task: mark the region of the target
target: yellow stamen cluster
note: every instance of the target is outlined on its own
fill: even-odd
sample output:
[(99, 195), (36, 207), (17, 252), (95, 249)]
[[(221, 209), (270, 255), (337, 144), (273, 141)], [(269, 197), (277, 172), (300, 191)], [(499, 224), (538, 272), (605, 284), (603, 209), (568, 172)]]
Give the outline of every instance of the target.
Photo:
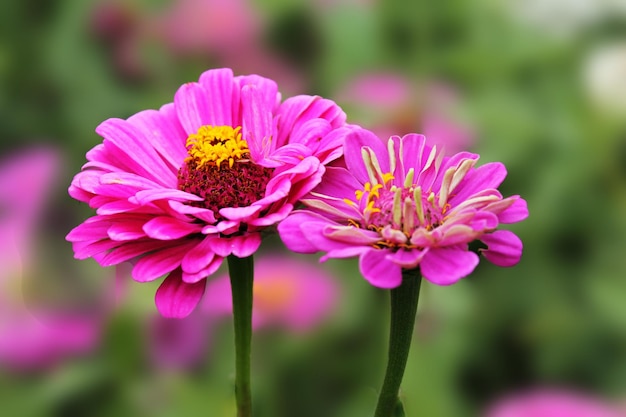
[[(380, 208), (374, 207), (375, 202), (380, 196), (380, 190), (387, 186), (390, 181), (394, 178), (392, 173), (385, 173), (382, 177), (384, 184), (379, 183), (375, 183), (373, 186), (371, 182), (365, 182), (363, 190), (356, 190), (355, 193), (356, 200), (360, 203), (366, 193), (366, 205), (364, 209), (364, 213), (371, 214), (381, 212)], [(349, 199), (343, 199), (346, 203), (354, 206), (355, 202)]]
[(198, 168), (206, 164), (213, 163), (219, 168), (222, 162), (227, 161), (230, 168), (232, 168), (235, 161), (240, 159), (249, 154), (249, 150), (247, 142), (241, 138), (241, 127), (219, 126), (204, 125), (200, 127), (197, 133), (191, 135), (187, 138), (186, 145), (189, 155), (186, 161), (194, 160)]

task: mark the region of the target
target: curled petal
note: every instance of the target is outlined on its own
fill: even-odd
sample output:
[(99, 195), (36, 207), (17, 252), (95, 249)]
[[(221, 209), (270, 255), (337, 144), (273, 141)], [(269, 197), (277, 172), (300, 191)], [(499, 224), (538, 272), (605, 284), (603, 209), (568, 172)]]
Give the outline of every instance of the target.
[(181, 270), (179, 269), (169, 274), (161, 284), (157, 290), (155, 297), (155, 303), (158, 310), (164, 317), (173, 318), (183, 318), (188, 316), (196, 307), (205, 292), (206, 284), (206, 280), (201, 280), (195, 283), (191, 284), (184, 282), (181, 277)]
[(418, 266), (420, 262), (427, 252), (429, 250), (425, 249), (425, 250), (412, 249), (410, 250), (398, 250), (397, 252), (393, 253), (387, 255), (387, 259), (400, 266), (405, 269), (412, 269)]
[(236, 236), (231, 239), (232, 250), (232, 254), (240, 258), (244, 258), (250, 256), (256, 252), (260, 246), (261, 242), (261, 237), (260, 233), (248, 233), (241, 236)]
[(499, 222), (506, 224), (516, 223), (521, 221), (527, 218), (529, 214), (527, 205), (526, 201), (518, 196), (511, 197), (515, 201), (506, 209), (498, 215)]
[(359, 267), (362, 274), (369, 283), (380, 288), (394, 288), (400, 285), (402, 281), (402, 267), (388, 259), (389, 251), (382, 249), (372, 249), (361, 254), (359, 260)]
[(200, 232), (202, 226), (197, 224), (181, 221), (171, 217), (164, 217), (156, 217), (149, 221), (143, 225), (143, 230), (150, 238), (161, 240), (175, 240), (194, 233)]
[(345, 137), (344, 156), (348, 169), (362, 185), (370, 181), (367, 169), (363, 159), (361, 151), (363, 147), (369, 147), (380, 163), (382, 172), (384, 173), (389, 172), (389, 158), (387, 149), (384, 143), (376, 136), (372, 132), (362, 129), (358, 129), (353, 131)]
[(318, 248), (306, 238), (303, 230), (301, 226), (306, 223), (311, 222), (318, 225), (321, 228), (329, 224), (312, 213), (300, 211), (294, 211), (290, 216), (278, 224), (278, 232), (283, 242), (290, 250), (301, 253), (314, 253), (318, 251)]
[(132, 278), (139, 282), (144, 282), (151, 281), (164, 275), (172, 271), (180, 266), (183, 257), (197, 242), (193, 241), (188, 243), (166, 248), (144, 256), (136, 263), (132, 271)]
[(521, 239), (511, 231), (505, 230), (499, 230), (492, 233), (483, 235), (480, 240), (487, 245), (487, 249), (482, 251), (482, 254), (491, 262), (496, 265), (504, 267), (509, 267), (518, 263), (521, 257), (523, 246)]
[(425, 255), (420, 264), (421, 272), (424, 277), (431, 282), (438, 285), (449, 285), (454, 283), (473, 272), (479, 261), (478, 255), (463, 248), (433, 248)]

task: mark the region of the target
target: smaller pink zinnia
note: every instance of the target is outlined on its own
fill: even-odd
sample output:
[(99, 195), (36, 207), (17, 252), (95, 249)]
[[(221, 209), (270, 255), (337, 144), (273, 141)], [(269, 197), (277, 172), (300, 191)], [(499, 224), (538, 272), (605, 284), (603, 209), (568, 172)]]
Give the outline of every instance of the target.
[(520, 393), (502, 398), (489, 408), (484, 417), (626, 417), (625, 413), (605, 402), (586, 394), (559, 389), (538, 389), (531, 391)]
[[(317, 266), (306, 262), (275, 255), (259, 257), (255, 264), (255, 276), (253, 290), (253, 301), (252, 324), (255, 330), (268, 326), (283, 326), (295, 332), (301, 332), (309, 330), (331, 314), (335, 306), (339, 289), (332, 276)], [(232, 314), (232, 303), (229, 277), (224, 275), (213, 280), (208, 284), (203, 305), (203, 311), (213, 317)]]
[(491, 163), (475, 168), (478, 155), (465, 152), (446, 157), (434, 147), (427, 146), (424, 135), (392, 136), (385, 144), (369, 131), (360, 131), (347, 136), (344, 147), (344, 153), (347, 169), (335, 167), (327, 170), (324, 182), (302, 200), (308, 209), (294, 212), (278, 226), (280, 236), (290, 250), (303, 253), (327, 252), (322, 259), (360, 256), (360, 271), (371, 284), (384, 288), (395, 288), (402, 283), (402, 270), (419, 268), (423, 277), (436, 284), (449, 285), (470, 274), (478, 264), (479, 256), (467, 248), (470, 242), (480, 240), (487, 247), (479, 251), (491, 262), (500, 266), (512, 266), (519, 261), (522, 250), (522, 241), (510, 231), (496, 230), (500, 223), (516, 223), (528, 217), (527, 203), (518, 196), (504, 198), (497, 189), (506, 176), (506, 169), (502, 163)]

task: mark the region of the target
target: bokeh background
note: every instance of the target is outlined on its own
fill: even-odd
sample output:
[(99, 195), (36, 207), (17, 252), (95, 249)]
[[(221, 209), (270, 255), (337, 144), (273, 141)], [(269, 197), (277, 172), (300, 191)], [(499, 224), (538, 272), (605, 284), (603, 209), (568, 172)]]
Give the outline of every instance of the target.
[[(200, 311), (181, 323), (159, 319), (152, 300), (157, 284), (133, 284), (124, 268), (101, 269), (93, 260), (76, 261), (64, 235), (90, 215), (89, 208), (70, 199), (65, 190), (90, 149), (101, 140), (93, 130), (104, 118), (122, 117), (170, 102), (178, 86), (212, 67), (232, 67), (237, 74), (257, 73), (277, 80), (285, 97), (297, 93), (318, 94), (338, 101), (352, 122), (395, 135), (421, 131), (451, 151), (467, 149), (481, 154), (481, 162), (504, 161), (510, 174), (501, 188), (504, 195), (519, 194), (529, 202), (530, 218), (511, 227), (526, 244), (520, 264), (507, 270), (482, 262), (473, 275), (448, 288), (423, 283), (416, 329), (402, 390), (408, 416), (479, 416), (498, 399), (515, 392), (554, 387), (593, 397), (615, 408), (626, 403), (626, 6), (621, 0), (440, 0), (435, 2), (403, 0), (110, 0), (4, 0), (0, 6), (0, 416), (234, 416), (232, 331), (227, 317)], [(383, 374), (387, 342), (388, 294), (365, 283), (352, 261), (329, 261), (318, 270), (317, 258), (286, 254), (278, 238), (268, 239), (257, 259), (278, 254), (302, 263), (294, 277), (330, 275), (329, 300), (304, 329), (279, 318), (294, 313), (286, 307), (297, 292), (279, 283), (257, 292), (274, 318), (256, 330), (253, 348), (253, 391), (257, 416), (356, 417), (370, 415)]]

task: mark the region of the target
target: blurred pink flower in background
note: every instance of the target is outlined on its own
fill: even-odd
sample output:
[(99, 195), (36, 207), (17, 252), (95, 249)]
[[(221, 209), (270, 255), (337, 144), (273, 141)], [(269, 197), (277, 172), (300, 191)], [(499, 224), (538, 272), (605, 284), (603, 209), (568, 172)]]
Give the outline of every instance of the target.
[(16, 267), (22, 264), (28, 265), (32, 260), (32, 255), (38, 224), (53, 184), (58, 177), (58, 173), (60, 166), (60, 156), (55, 150), (47, 148), (35, 148), (10, 155), (0, 160), (0, 258), (3, 267), (0, 271), (0, 282), (12, 278), (4, 275), (11, 271), (10, 264)]
[(264, 33), (267, 23), (249, 0), (176, 0), (151, 21), (146, 22), (159, 42), (177, 57), (202, 57), (211, 59), (215, 66), (224, 66), (232, 68), (236, 73), (255, 73), (280, 81), (282, 92), (295, 94), (304, 92), (306, 88), (304, 77), (264, 42)]
[(146, 57), (155, 50), (170, 55), (171, 62), (179, 66), (181, 60), (201, 60), (211, 67), (228, 67), (239, 73), (253, 73), (280, 80), (282, 92), (290, 94), (298, 94), (307, 91), (306, 76), (270, 47), (265, 40), (265, 33), (268, 25), (261, 13), (247, 0), (177, 0), (167, 3), (161, 8), (149, 8), (135, 1), (127, 2), (116, 0), (97, 3), (91, 12), (90, 23), (90, 33), (110, 56), (110, 61), (120, 78), (136, 80), (149, 75), (152, 69)]
[[(252, 323), (255, 330), (269, 326), (284, 327), (294, 332), (306, 332), (333, 314), (339, 294), (339, 289), (333, 276), (317, 265), (311, 263), (277, 255), (259, 256), (255, 264), (255, 273), (253, 293), (253, 310)], [(232, 303), (229, 276), (223, 275), (208, 283), (202, 309), (208, 315), (214, 317), (232, 315)]]
[(216, 54), (220, 55), (229, 54), (242, 48), (246, 50), (250, 49), (250, 45), (257, 45), (262, 25), (260, 17), (246, 0), (175, 0), (154, 21), (155, 29), (169, 48), (177, 53), (185, 55), (194, 54)]
[(474, 142), (473, 129), (454, 112), (460, 103), (460, 96), (452, 86), (441, 83), (431, 83), (419, 88), (409, 79), (399, 75), (390, 73), (379, 73), (359, 76), (349, 83), (336, 94), (337, 101), (347, 109), (351, 119), (376, 133), (381, 138), (386, 139), (393, 135), (403, 135), (414, 131), (425, 135), (429, 145), (444, 146), (446, 153), (451, 154), (470, 149)]
[(93, 348), (97, 341), (99, 329), (91, 318), (57, 311), (26, 303), (23, 293), (24, 278), (39, 268), (36, 249), (37, 241), (41, 236), (40, 224), (55, 183), (59, 178), (61, 161), (59, 153), (55, 149), (41, 147), (21, 151), (4, 158), (0, 163), (0, 265), (0, 360), (4, 366), (17, 369), (31, 369), (51, 365), (63, 357)]
[[(258, 256), (255, 262), (255, 273), (253, 293), (253, 327), (255, 331), (270, 327), (285, 328), (290, 331), (302, 334), (312, 329), (333, 314), (340, 291), (333, 276), (318, 265), (274, 254)], [(211, 349), (212, 336), (218, 320), (232, 316), (232, 299), (229, 274), (223, 274), (211, 280), (208, 284), (201, 306), (190, 315), (180, 319), (167, 318), (157, 315), (150, 317), (147, 329), (147, 337), (150, 360), (157, 370), (193, 370), (206, 360)]]
[(147, 338), (150, 358), (155, 367), (162, 370), (191, 370), (195, 368), (205, 360), (210, 349), (210, 345), (212, 329), (212, 318), (198, 309), (188, 316), (181, 319), (167, 318), (155, 313), (149, 320), (147, 328), (148, 333)]
[(626, 417), (626, 412), (621, 411), (607, 402), (584, 393), (554, 388), (545, 388), (523, 392), (504, 397), (498, 401), (487, 410), (484, 417)]
[(145, 45), (148, 35), (144, 22), (145, 18), (145, 12), (139, 5), (132, 2), (117, 0), (111, 1), (105, 0), (94, 5), (90, 18), (90, 33), (111, 54), (111, 62), (118, 74), (123, 78), (136, 79), (145, 75), (148, 69), (146, 65), (142, 60), (141, 48)]

